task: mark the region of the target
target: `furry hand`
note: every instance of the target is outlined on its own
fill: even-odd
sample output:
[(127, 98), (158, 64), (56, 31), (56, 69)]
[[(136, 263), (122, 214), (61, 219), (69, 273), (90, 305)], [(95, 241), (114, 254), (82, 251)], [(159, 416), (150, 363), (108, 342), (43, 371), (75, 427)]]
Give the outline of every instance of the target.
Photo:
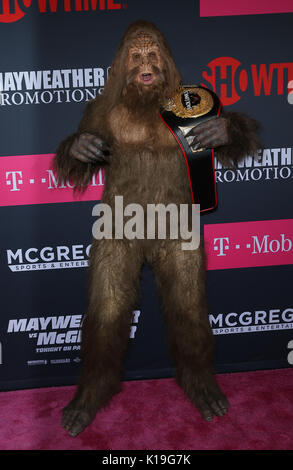
[(110, 150), (109, 146), (100, 138), (88, 133), (83, 133), (75, 139), (71, 147), (69, 152), (70, 156), (79, 160), (86, 163), (109, 163)]
[(190, 130), (186, 137), (195, 137), (190, 145), (196, 149), (199, 148), (213, 148), (229, 144), (228, 127), (228, 120), (223, 117), (214, 117), (202, 123), (195, 127)]

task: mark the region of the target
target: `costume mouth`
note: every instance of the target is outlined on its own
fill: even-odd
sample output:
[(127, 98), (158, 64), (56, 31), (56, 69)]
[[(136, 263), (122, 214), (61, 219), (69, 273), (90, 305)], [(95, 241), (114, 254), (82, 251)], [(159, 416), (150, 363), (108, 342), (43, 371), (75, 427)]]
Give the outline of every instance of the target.
[(139, 75), (139, 78), (142, 83), (146, 85), (149, 85), (153, 83), (154, 79), (154, 75), (151, 73), (143, 73)]

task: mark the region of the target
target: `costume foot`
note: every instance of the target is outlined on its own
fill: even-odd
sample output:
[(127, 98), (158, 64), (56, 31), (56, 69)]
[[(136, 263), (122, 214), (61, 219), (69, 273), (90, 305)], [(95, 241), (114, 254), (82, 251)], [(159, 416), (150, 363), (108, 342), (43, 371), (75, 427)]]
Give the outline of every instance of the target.
[(96, 411), (91, 411), (86, 408), (82, 404), (75, 400), (73, 400), (63, 409), (62, 424), (63, 428), (69, 432), (70, 436), (75, 437), (79, 434), (92, 422), (96, 415)]
[(206, 382), (202, 384), (197, 391), (194, 402), (196, 406), (200, 412), (203, 418), (207, 421), (211, 421), (214, 415), (219, 416), (219, 417), (225, 415), (229, 407), (229, 403), (227, 399), (220, 389), (214, 378), (210, 377)]

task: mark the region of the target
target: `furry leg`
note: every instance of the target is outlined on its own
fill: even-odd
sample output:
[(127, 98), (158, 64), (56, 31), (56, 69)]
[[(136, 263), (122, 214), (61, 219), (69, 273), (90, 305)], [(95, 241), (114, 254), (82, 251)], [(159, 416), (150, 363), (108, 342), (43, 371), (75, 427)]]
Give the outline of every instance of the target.
[(199, 410), (205, 420), (211, 420), (214, 414), (219, 416), (224, 415), (228, 408), (228, 401), (220, 390), (213, 376), (212, 365), (214, 345), (212, 331), (209, 323), (205, 283), (205, 266), (203, 249), (183, 251), (181, 246), (181, 242), (176, 240), (165, 240), (160, 243), (152, 262), (154, 271), (161, 293), (171, 355), (173, 356), (177, 381), (186, 394)]
[(83, 323), (82, 332), (82, 370), (78, 388), (75, 397), (63, 411), (62, 426), (73, 436), (79, 434), (94, 418), (98, 410), (108, 404), (114, 394), (120, 391), (120, 386), (123, 370), (123, 361), (129, 337), (132, 309), (135, 303), (139, 287), (139, 276), (141, 265), (141, 258), (138, 249), (133, 248), (133, 242), (122, 240), (102, 240), (93, 244), (91, 252), (89, 288), (89, 302), (88, 311)]

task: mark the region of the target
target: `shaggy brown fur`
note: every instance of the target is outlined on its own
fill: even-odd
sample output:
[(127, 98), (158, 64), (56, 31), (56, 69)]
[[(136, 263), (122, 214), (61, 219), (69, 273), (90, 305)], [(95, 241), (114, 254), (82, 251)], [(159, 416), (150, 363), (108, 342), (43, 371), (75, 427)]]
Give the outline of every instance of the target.
[[(209, 323), (205, 289), (205, 271), (203, 249), (182, 251), (181, 240), (128, 240), (104, 239), (93, 243), (90, 259), (89, 304), (82, 332), (82, 372), (76, 396), (63, 412), (63, 426), (74, 436), (83, 430), (92, 420), (99, 409), (108, 403), (112, 396), (120, 390), (123, 359), (129, 335), (130, 313), (137, 299), (141, 266), (145, 260), (151, 264), (161, 293), (171, 352), (174, 359), (177, 381), (191, 400), (198, 408), (205, 419), (210, 420), (214, 414), (220, 416), (228, 410), (228, 402), (217, 386), (212, 374), (213, 340)], [(111, 145), (111, 155), (110, 164), (106, 166), (106, 179), (102, 202), (114, 207), (114, 196), (123, 195), (124, 204), (139, 203), (145, 208), (148, 203), (178, 204), (191, 203), (191, 199), (185, 162), (177, 143), (158, 115), (161, 99), (171, 95), (180, 83), (180, 76), (175, 65), (169, 48), (161, 32), (152, 24), (140, 21), (130, 26), (121, 40), (103, 95), (88, 104), (77, 132), (61, 143), (57, 151), (55, 166), (60, 178), (69, 178), (80, 188), (87, 183), (99, 167), (91, 163), (84, 163), (70, 157), (69, 150), (75, 138), (82, 133), (86, 132), (99, 136)], [(134, 83), (126, 68), (128, 49), (136, 40), (138, 34), (146, 33), (159, 47), (163, 61), (162, 70), (152, 69), (159, 78), (155, 87), (147, 92)], [(240, 150), (246, 152), (254, 147), (254, 128), (246, 118), (234, 115), (231, 127), (231, 152), (226, 148), (221, 149), (220, 154), (225, 162), (240, 154), (234, 139), (239, 140)]]
[(234, 166), (246, 155), (253, 155), (261, 147), (261, 143), (258, 134), (260, 130), (260, 126), (258, 122), (249, 116), (243, 113), (233, 112), (229, 112), (223, 111), (222, 116), (227, 118), (228, 120), (229, 145), (217, 148), (216, 151), (216, 155), (218, 159), (225, 167)]

